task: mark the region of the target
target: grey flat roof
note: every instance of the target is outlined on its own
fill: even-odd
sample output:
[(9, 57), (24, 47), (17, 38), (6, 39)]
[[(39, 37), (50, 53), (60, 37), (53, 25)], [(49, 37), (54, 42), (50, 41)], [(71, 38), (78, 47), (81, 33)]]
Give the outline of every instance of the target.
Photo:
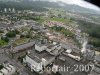
[(25, 49), (31, 47), (36, 43), (34, 42), (30, 42), (25, 44), (24, 44), (13, 48), (12, 53), (16, 53)]
[(42, 60), (36, 56), (35, 56), (31, 53), (26, 56), (28, 56), (32, 59), (38, 63), (42, 62)]
[(34, 49), (32, 49), (31, 51), (30, 49), (30, 54), (33, 56), (35, 56), (41, 59), (43, 58), (47, 60), (48, 60), (52, 58), (56, 56), (50, 54), (46, 51), (39, 52)]
[[(69, 57), (64, 55), (60, 55), (59, 58), (61, 58), (65, 60), (66, 61), (63, 61), (59, 59), (55, 61), (55, 64), (60, 66), (59, 67), (65, 68), (65, 71), (58, 71), (63, 75), (88, 75), (85, 73), (80, 71), (76, 72), (73, 70), (75, 70), (75, 66), (73, 65), (85, 65), (80, 62), (77, 62), (77, 61)], [(69, 69), (68, 67), (69, 67), (70, 67)], [(67, 71), (67, 67), (68, 69)]]
[(50, 45), (46, 48), (50, 49), (55, 46), (57, 45)]

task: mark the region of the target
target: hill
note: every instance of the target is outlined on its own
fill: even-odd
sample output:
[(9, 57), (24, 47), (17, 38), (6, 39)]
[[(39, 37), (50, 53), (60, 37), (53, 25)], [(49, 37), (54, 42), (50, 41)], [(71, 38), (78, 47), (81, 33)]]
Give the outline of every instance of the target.
[(1, 0), (0, 3), (0, 10), (3, 10), (5, 8), (15, 8), (17, 10), (23, 10), (27, 9), (25, 10), (29, 9), (27, 10), (31, 9), (35, 9), (36, 10), (37, 8), (37, 11), (41, 11), (39, 10), (43, 11), (42, 10), (46, 11), (47, 9), (43, 7), (57, 8), (61, 8), (67, 11), (73, 11), (79, 13), (85, 13), (96, 14), (100, 14), (100, 12), (99, 11), (95, 11), (91, 9), (86, 8), (78, 6), (79, 5), (71, 5), (61, 2), (53, 2), (42, 0), (34, 0), (36, 1), (30, 0)]

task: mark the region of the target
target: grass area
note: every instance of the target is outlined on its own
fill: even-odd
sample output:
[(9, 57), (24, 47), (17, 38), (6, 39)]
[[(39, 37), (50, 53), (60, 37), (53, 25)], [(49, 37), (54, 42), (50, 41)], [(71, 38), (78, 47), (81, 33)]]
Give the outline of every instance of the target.
[(3, 47), (8, 44), (8, 43), (3, 40), (0, 40), (0, 46)]
[(29, 40), (29, 38), (23, 38), (15, 40), (15, 44), (18, 45), (20, 45), (28, 42)]
[[(51, 13), (51, 15), (54, 14), (60, 18), (51, 18), (48, 20), (51, 20), (61, 22), (66, 23), (70, 23), (70, 20), (68, 19), (64, 19), (65, 16), (66, 18), (65, 14), (66, 16), (66, 12), (62, 9), (58, 9), (52, 8), (51, 9), (47, 8), (49, 9), (49, 13)], [(60, 17), (59, 16), (60, 14)]]
[(48, 7), (49, 11), (50, 12), (54, 14), (55, 14), (59, 15), (57, 14), (65, 15), (67, 13), (62, 9), (61, 9), (57, 8), (59, 9), (55, 8), (57, 9), (53, 8), (49, 9)]
[(46, 18), (40, 17), (39, 21), (38, 19), (37, 22), (41, 23), (45, 21), (44, 19)]

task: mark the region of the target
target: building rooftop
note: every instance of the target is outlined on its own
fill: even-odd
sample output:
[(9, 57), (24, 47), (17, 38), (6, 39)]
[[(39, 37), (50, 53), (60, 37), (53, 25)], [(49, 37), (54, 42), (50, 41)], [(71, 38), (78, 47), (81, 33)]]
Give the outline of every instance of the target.
[[(88, 75), (86, 73), (79, 71), (75, 72), (75, 65), (85, 65), (83, 63), (75, 61), (75, 60), (65, 55), (60, 55), (59, 57), (55, 62), (56, 65), (59, 65), (59, 73), (62, 75)], [(62, 70), (61, 68), (65, 68), (65, 71), (64, 69)], [(68, 67), (69, 67), (69, 68), (68, 69)]]
[(41, 47), (42, 46), (48, 46), (50, 44), (46, 41), (48, 40), (42, 40), (40, 41), (36, 41), (35, 44)]
[(12, 24), (4, 24), (0, 23), (0, 28), (6, 28), (11, 27), (11, 28), (15, 26)]
[(95, 60), (98, 62), (100, 62), (100, 55), (96, 55), (98, 56), (95, 56)]
[(41, 28), (37, 25), (33, 25), (32, 28), (36, 30), (39, 30)]
[(51, 49), (53, 47), (55, 47), (55, 45), (51, 45), (46, 48)]
[(40, 63), (42, 60), (36, 56), (35, 56), (31, 53), (27, 55), (29, 56), (29, 57), (38, 63)]
[(31, 51), (30, 49), (30, 54), (29, 55), (38, 57), (38, 58), (42, 59), (43, 58), (47, 60), (48, 60), (54, 57), (55, 56), (48, 53), (50, 52), (45, 51), (39, 52), (34, 49), (32, 49)]
[(45, 44), (40, 42), (36, 43), (36, 45), (41, 46), (39, 47), (44, 46), (45, 46)]
[(31, 42), (24, 44), (13, 48), (12, 53), (16, 53), (20, 51), (25, 50), (27, 48), (33, 47), (32, 46), (36, 43), (34, 42)]

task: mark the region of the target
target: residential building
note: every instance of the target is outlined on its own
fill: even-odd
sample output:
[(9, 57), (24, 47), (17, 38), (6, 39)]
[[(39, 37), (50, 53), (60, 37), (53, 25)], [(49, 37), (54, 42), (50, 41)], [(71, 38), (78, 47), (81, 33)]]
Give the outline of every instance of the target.
[(16, 70), (15, 67), (9, 64), (5, 66), (4, 67), (4, 68), (0, 70), (0, 75), (11, 75), (15, 74)]

